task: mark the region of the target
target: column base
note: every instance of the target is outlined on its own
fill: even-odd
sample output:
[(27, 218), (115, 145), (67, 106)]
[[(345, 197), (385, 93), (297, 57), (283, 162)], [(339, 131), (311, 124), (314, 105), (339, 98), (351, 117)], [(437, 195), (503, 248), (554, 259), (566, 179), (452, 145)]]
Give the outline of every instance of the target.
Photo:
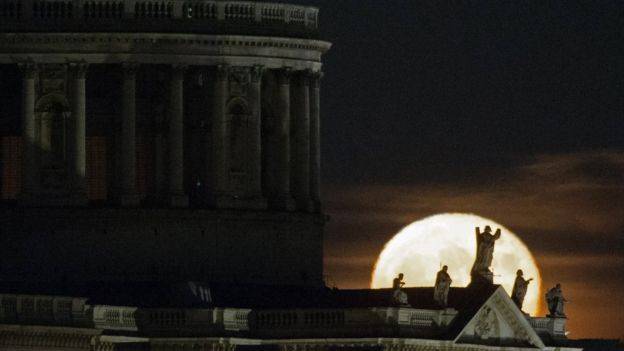
[(289, 196), (284, 196), (286, 197), (281, 197), (273, 199), (269, 199), (269, 207), (280, 210), (288, 211), (290, 212), (295, 211), (297, 207), (295, 202), (294, 199)]
[(135, 207), (139, 205), (141, 199), (139, 194), (122, 194), (119, 201), (122, 207)]
[(213, 196), (211, 200), (211, 204), (217, 208), (230, 209), (241, 209), (262, 210), (267, 209), (267, 200), (261, 196), (251, 197), (241, 197), (233, 195), (228, 195), (220, 194), (222, 195)]
[(168, 201), (168, 205), (171, 207), (180, 208), (189, 206), (189, 201), (188, 196), (184, 195), (176, 194), (178, 195), (169, 195)]

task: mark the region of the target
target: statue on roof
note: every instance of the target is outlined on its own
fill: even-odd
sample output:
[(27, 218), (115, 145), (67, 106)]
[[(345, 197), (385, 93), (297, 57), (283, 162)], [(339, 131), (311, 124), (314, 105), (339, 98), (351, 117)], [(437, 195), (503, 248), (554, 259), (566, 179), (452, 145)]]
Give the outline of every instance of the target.
[(564, 303), (568, 302), (564, 297), (562, 293), (561, 284), (557, 283), (555, 287), (551, 288), (546, 294), (546, 300), (550, 314), (549, 313), (549, 317), (565, 317), (564, 308)]
[(527, 291), (528, 285), (534, 278), (530, 278), (526, 281), (523, 276), (523, 271), (520, 269), (518, 269), (516, 278), (513, 287), (511, 297), (514, 302), (518, 307), (521, 311), (525, 296)]
[(448, 266), (444, 265), (441, 270), (437, 273), (434, 291), (434, 299), (439, 306), (443, 307), (447, 307), (447, 302), (448, 294), (452, 280), (450, 276), (447, 271), (448, 271)]
[(399, 274), (395, 279), (394, 277), (392, 289), (393, 289), (393, 299), (394, 303), (399, 305), (402, 306), (409, 306), (407, 294), (403, 291), (402, 292), (402, 288), (405, 283), (404, 281), (403, 283), (403, 277), (404, 277), (403, 273), (399, 273)]
[(501, 231), (499, 227), (493, 235), (491, 227), (488, 224), (481, 233), (479, 226), (475, 228), (476, 233), (477, 251), (476, 257), (471, 272), (473, 279), (479, 279), (479, 283), (484, 281), (491, 283), (493, 282), (493, 273), (489, 270), (492, 263), (495, 241), (499, 239), (501, 235)]

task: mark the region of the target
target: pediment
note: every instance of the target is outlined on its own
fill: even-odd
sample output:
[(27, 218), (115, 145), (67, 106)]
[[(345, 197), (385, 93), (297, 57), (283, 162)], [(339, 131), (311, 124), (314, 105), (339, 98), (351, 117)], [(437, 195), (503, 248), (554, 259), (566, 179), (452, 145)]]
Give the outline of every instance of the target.
[(545, 348), (544, 344), (535, 331), (530, 325), (525, 316), (517, 307), (510, 298), (502, 287), (499, 287), (486, 301), (472, 317), (455, 339), (455, 343), (462, 344), (483, 344), (495, 346), (530, 346), (538, 348)]

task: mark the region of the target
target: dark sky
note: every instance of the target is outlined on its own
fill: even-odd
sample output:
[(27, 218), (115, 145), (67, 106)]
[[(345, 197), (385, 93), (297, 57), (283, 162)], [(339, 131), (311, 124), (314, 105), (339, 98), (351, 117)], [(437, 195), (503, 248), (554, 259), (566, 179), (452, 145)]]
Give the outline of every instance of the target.
[(402, 227), (425, 216), (442, 212), (470, 212), (490, 218), (515, 231), (534, 253), (547, 288), (560, 281), (570, 302), (567, 307), (571, 337), (624, 337), (624, 129), (624, 1), (418, 1), (326, 0), (302, 2), (319, 6), (323, 39), (333, 42), (333, 49), (324, 56), (325, 77), (322, 83), (323, 174), (325, 211), (331, 216), (325, 239), (325, 268), (329, 279), (342, 288), (367, 286), (373, 265), (384, 244)]

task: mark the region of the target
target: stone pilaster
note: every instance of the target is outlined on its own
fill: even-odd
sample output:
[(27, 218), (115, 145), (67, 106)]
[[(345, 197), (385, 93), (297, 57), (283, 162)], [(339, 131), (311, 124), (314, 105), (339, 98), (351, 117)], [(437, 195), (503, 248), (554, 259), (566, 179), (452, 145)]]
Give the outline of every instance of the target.
[(184, 163), (184, 149), (183, 151), (184, 139), (183, 106), (184, 80), (185, 65), (173, 65), (171, 71), (169, 105), (169, 160), (169, 204), (173, 207), (188, 207), (188, 198), (185, 194), (183, 185)]
[(291, 131), (292, 169), (291, 180), (292, 192), (299, 210), (309, 211), (313, 210), (313, 206), (310, 200), (310, 105), (309, 90), (310, 84), (308, 72), (299, 72), (294, 78), (292, 104), (291, 108), (292, 126)]
[(263, 68), (262, 66), (255, 66), (251, 68), (251, 86), (249, 94), (249, 101), (251, 113), (252, 133), (252, 137), (250, 141), (250, 151), (250, 192), (253, 197), (262, 197), (262, 166), (261, 161), (262, 157), (261, 122), (261, 91)]
[(18, 65), (22, 73), (22, 110), (21, 121), (22, 143), (21, 176), (21, 187), (20, 202), (27, 203), (31, 202), (38, 190), (39, 186), (39, 170), (37, 158), (37, 154), (39, 150), (39, 144), (36, 138), (35, 115), (35, 79), (38, 69), (36, 64), (28, 62), (29, 63), (19, 63)]
[(136, 75), (140, 65), (131, 63), (125, 63), (122, 65), (123, 73), (121, 95), (122, 114), (121, 119), (121, 181), (120, 179), (121, 189), (120, 202), (122, 206), (137, 206), (140, 200), (136, 185)]
[(71, 100), (71, 109), (73, 121), (72, 166), (70, 169), (72, 182), (71, 185), (71, 194), (68, 200), (72, 205), (86, 205), (87, 201), (86, 192), (86, 73), (89, 65), (81, 61), (69, 63)]
[(290, 90), (291, 68), (284, 68), (277, 71), (278, 92), (276, 116), (272, 154), (270, 157), (275, 157), (272, 161), (275, 166), (271, 171), (276, 180), (275, 189), (273, 196), (270, 200), (273, 207), (286, 210), (293, 210), (295, 205), (291, 197), (290, 188), (290, 171), (291, 167), (290, 163), (291, 159), (290, 148), (290, 122), (291, 118), (290, 101)]
[(227, 189), (227, 139), (226, 106), (228, 94), (228, 77), (229, 67), (224, 65), (220, 65), (216, 67), (216, 76), (214, 81), (213, 90), (212, 123), (212, 155), (213, 163), (212, 168), (213, 178), (211, 194), (210, 195), (216, 206), (219, 198), (225, 196)]
[(316, 212), (321, 210), (320, 185), (320, 169), (321, 165), (320, 146), (320, 81), (323, 75), (323, 72), (314, 72), (310, 78), (310, 195), (315, 207)]

